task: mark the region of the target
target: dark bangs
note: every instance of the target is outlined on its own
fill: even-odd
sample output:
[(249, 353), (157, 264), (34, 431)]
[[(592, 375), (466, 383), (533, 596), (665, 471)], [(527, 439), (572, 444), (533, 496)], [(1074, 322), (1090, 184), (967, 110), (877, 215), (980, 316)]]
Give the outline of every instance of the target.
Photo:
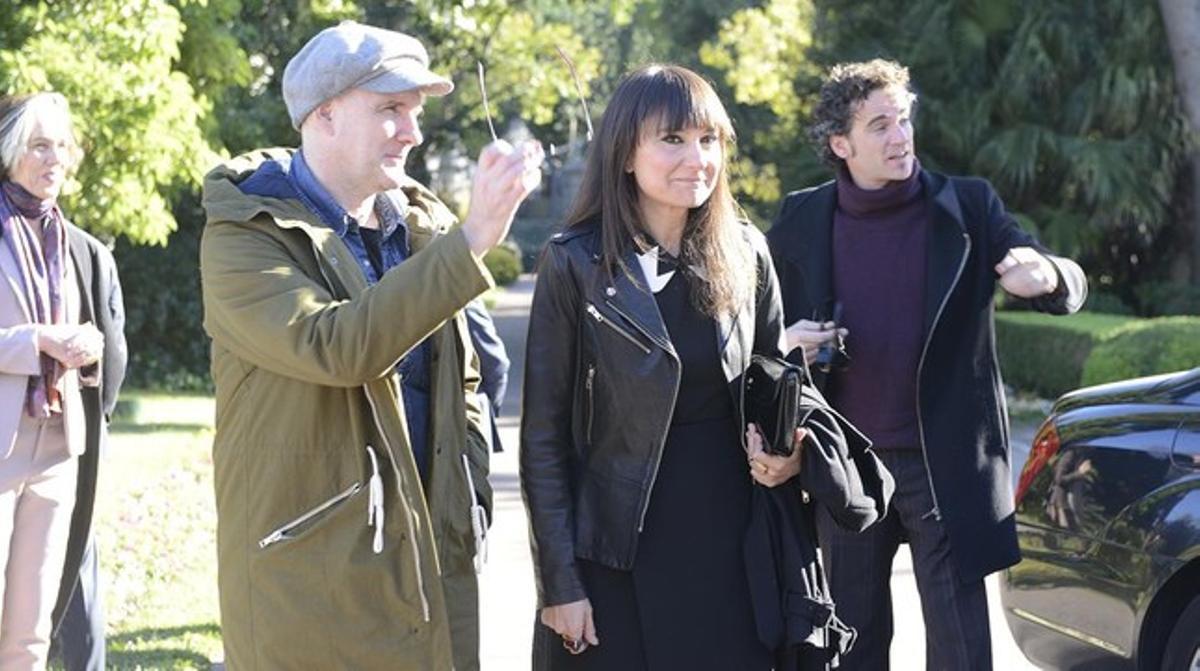
[(644, 124), (657, 122), (661, 126), (653, 130), (675, 131), (693, 127), (714, 129), (724, 142), (735, 141), (735, 135), (727, 112), (710, 85), (694, 72), (672, 65), (657, 65), (646, 68), (631, 82), (635, 103), (630, 109), (632, 118), (627, 120), (633, 127), (648, 130)]

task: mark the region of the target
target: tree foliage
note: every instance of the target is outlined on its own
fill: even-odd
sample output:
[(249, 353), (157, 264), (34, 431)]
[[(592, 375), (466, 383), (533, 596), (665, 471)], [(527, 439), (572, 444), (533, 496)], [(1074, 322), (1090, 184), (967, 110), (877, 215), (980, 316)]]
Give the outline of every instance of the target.
[(93, 0), (86, 3), (29, 3), (6, 15), (0, 46), (0, 90), (13, 93), (56, 89), (72, 102), (74, 122), (87, 152), (76, 181), (64, 199), (67, 213), (82, 226), (109, 238), (120, 233), (142, 242), (163, 242), (174, 225), (169, 202), (178, 189), (194, 187), (213, 153), (198, 129), (208, 110), (196, 97), (187, 77), (173, 68), (184, 27), (177, 9), (161, 0)]
[[(731, 167), (734, 189), (756, 223), (767, 225), (783, 192), (829, 178), (803, 133), (822, 74), (831, 63), (885, 56), (909, 64), (918, 90), (917, 149), (925, 166), (953, 173), (983, 175), (997, 186), (1010, 209), (1058, 250), (1079, 256), (1101, 289), (1135, 306), (1145, 301), (1137, 286), (1159, 286), (1191, 235), (1185, 224), (1194, 207), (1184, 159), (1197, 147), (1183, 117), (1158, 4), (1113, 0), (706, 0), (471, 0), (10, 0), (0, 15), (0, 92), (54, 89), (68, 96), (88, 154), (64, 201), (69, 216), (107, 239), (124, 237), (117, 251), (128, 282), (134, 363), (154, 370), (147, 379), (198, 385), (205, 371), (202, 344), (198, 304), (163, 300), (154, 277), (168, 269), (193, 292), (197, 278), (192, 246), (203, 224), (198, 202), (200, 178), (218, 159), (254, 148), (298, 143), (283, 104), (279, 84), (287, 61), (315, 32), (349, 18), (414, 34), (429, 48), (435, 70), (452, 77), (457, 88), (449, 97), (428, 101), (422, 123), (425, 141), (410, 159), (410, 172), (424, 179), (426, 156), (448, 151), (474, 155), (490, 139), (475, 75), (477, 61), (485, 64), (492, 113), (501, 132), (519, 118), (542, 140), (560, 145), (582, 134), (583, 124), (573, 82), (554, 50), (559, 46), (575, 60), (594, 119), (599, 117), (616, 82), (629, 68), (652, 61), (680, 62), (711, 78), (732, 116), (740, 141)], [(140, 248), (138, 243), (170, 241), (171, 250)]]
[(1042, 1), (1036, 0), (878, 0), (867, 4), (853, 0), (812, 0), (812, 31), (793, 30), (780, 18), (810, 11), (800, 0), (770, 0), (761, 7), (744, 10), (723, 25), (719, 38), (704, 51), (708, 61), (724, 70), (740, 101), (771, 110), (767, 125), (754, 135), (760, 155), (791, 156), (802, 175), (814, 164), (794, 158), (804, 143), (805, 101), (813, 98), (818, 84), (809, 61), (823, 67), (841, 61), (887, 56), (909, 66), (920, 97), (917, 116), (917, 151), (926, 166), (953, 173), (983, 175), (995, 183), (1010, 209), (1059, 251), (1079, 255), (1097, 280), (1132, 297), (1132, 286), (1166, 270), (1174, 217), (1172, 209), (1181, 161), (1187, 142), (1158, 10), (1153, 3), (1130, 3), (1123, 0)]

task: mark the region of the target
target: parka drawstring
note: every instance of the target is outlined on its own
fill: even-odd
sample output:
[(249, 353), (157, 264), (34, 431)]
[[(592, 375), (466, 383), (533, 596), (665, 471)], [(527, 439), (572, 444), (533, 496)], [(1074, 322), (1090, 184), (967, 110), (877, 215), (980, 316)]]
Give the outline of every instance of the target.
[(416, 578), (421, 599), (423, 621), (431, 623), (431, 615), (429, 602), (425, 586), (423, 566), (420, 550), (419, 537), (420, 521), (409, 500), (405, 493), (405, 484), (403, 475), (399, 468), (383, 427), (379, 420), (377, 404), (369, 389), (363, 386), (364, 394), (372, 411), (372, 418), (387, 451), (397, 481), (398, 497), (402, 506), (411, 530), (410, 540), (414, 561)]
[(369, 496), (367, 525), (375, 528), (372, 547), (375, 554), (380, 554), (383, 549), (383, 540), (385, 513), (383, 480), (380, 474), (378, 459), (372, 447), (368, 445), (366, 449), (372, 465), (372, 474), (369, 481), (368, 492)]

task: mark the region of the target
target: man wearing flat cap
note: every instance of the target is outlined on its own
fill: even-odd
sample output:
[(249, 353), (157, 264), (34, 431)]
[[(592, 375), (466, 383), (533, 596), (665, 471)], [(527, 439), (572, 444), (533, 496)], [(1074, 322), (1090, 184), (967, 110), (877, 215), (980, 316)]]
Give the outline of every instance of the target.
[(427, 53), (416, 38), (350, 21), (320, 32), (291, 59), (283, 75), (283, 96), (302, 147), (254, 151), (216, 167), (205, 179), (203, 204), (208, 218), (200, 250), (206, 330), (212, 339), (212, 372), (216, 388), (215, 484), (218, 519), (219, 588), (226, 663), (230, 669), (478, 669), (478, 597), (473, 565), (477, 531), (489, 513), (488, 458), (474, 394), (479, 375), (461, 308), (493, 284), (480, 258), (505, 236), (517, 207), (540, 180), (541, 147), (533, 143), (517, 148), (498, 141), (481, 152), (469, 211), (461, 225), (435, 195), (405, 174), (405, 157), (422, 140), (418, 120), (425, 97), (447, 95), (454, 85), (430, 71)]

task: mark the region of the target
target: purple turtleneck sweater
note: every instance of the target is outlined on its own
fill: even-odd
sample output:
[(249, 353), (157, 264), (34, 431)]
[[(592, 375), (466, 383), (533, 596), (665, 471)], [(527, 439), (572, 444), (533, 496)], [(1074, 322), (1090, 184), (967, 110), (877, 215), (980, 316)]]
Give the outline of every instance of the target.
[(844, 166), (837, 175), (837, 206), (834, 216), (833, 239), (833, 294), (843, 308), (841, 325), (849, 330), (845, 346), (852, 360), (848, 368), (832, 376), (829, 383), (830, 402), (873, 441), (876, 449), (920, 449), (916, 394), (917, 370), (923, 344), (923, 323), (929, 211), (920, 178), (920, 164), (915, 164), (913, 173), (907, 180), (890, 182), (879, 190), (865, 190), (856, 186)]

